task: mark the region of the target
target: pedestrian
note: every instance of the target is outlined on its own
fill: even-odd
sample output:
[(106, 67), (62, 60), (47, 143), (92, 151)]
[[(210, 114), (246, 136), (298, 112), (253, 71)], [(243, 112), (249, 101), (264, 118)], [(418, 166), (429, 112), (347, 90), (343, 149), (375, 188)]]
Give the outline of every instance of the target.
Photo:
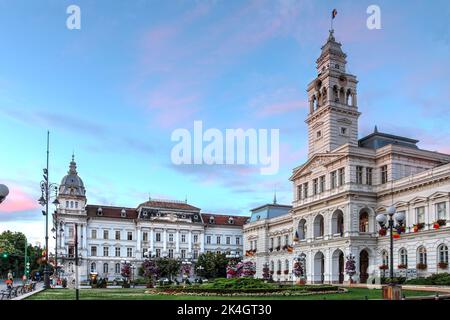
[(8, 279), (6, 280), (5, 281), (7, 288), (7, 289), (11, 289), (12, 287), (12, 280)]
[(7, 280), (10, 280), (11, 282), (11, 286), (13, 283), (13, 279), (14, 281), (13, 275), (11, 270), (9, 270), (7, 276)]

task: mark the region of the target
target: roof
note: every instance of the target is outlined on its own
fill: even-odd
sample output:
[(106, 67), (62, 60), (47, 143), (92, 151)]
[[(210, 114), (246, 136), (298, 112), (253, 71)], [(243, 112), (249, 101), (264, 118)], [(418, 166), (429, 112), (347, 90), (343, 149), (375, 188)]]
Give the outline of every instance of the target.
[[(111, 206), (95, 205), (87, 205), (86, 208), (87, 216), (90, 217), (104, 217), (108, 218), (127, 219), (136, 219), (138, 216), (137, 212), (135, 208), (128, 208)], [(99, 208), (102, 208), (102, 214), (98, 216), (97, 212)], [(125, 218), (124, 216), (123, 218), (121, 214), (123, 209), (125, 209), (126, 214)]]
[(159, 200), (151, 200), (140, 204), (138, 207), (151, 207), (155, 208), (174, 209), (186, 210), (195, 211), (200, 211), (200, 208), (190, 205), (184, 202), (179, 201)]
[[(243, 226), (250, 218), (251, 217), (243, 216), (226, 215), (222, 214), (202, 213), (203, 220), (205, 224), (210, 225), (230, 225)], [(228, 222), (230, 217), (232, 217), (234, 222), (232, 225)], [(209, 222), (211, 217), (215, 218), (214, 219), (214, 224), (210, 224)]]
[(251, 210), (252, 214), (250, 220), (250, 222), (267, 219), (273, 218), (289, 214), (289, 212), (292, 208), (293, 207), (289, 205), (271, 204), (267, 204), (260, 206)]
[(417, 148), (416, 144), (420, 141), (419, 140), (413, 139), (406, 137), (395, 135), (379, 132), (376, 126), (375, 127), (374, 132), (362, 138), (358, 141), (359, 146), (377, 149), (389, 144), (396, 144), (408, 147)]

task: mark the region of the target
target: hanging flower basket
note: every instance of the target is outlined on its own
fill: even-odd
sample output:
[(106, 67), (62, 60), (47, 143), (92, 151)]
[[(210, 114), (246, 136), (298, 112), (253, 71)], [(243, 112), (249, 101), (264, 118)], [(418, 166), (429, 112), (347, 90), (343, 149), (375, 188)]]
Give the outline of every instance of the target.
[(387, 270), (388, 269), (388, 265), (384, 264), (382, 265), (380, 265), (379, 268), (381, 270)]
[(447, 269), (448, 267), (448, 263), (446, 262), (439, 262), (438, 265), (439, 268), (442, 269)]
[(380, 236), (384, 236), (388, 233), (387, 232), (386, 228), (381, 228), (378, 232)]
[(407, 265), (405, 264), (400, 264), (396, 267), (398, 267), (398, 269), (407, 269)]
[(417, 269), (420, 270), (425, 270), (427, 269), (427, 265), (423, 263), (418, 263), (416, 266)]

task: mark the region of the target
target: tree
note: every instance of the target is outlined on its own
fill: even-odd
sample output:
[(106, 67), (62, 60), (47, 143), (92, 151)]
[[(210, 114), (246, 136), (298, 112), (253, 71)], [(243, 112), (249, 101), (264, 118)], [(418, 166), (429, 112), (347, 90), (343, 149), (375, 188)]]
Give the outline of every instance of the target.
[(156, 259), (155, 263), (158, 270), (158, 275), (161, 277), (167, 277), (171, 281), (172, 277), (178, 275), (180, 269), (181, 263), (181, 261), (179, 260), (174, 259), (165, 257), (166, 258), (160, 258)]
[(23, 273), (24, 268), (25, 264), (24, 257), (26, 241), (27, 241), (26, 236), (21, 232), (12, 232), (8, 230), (1, 233), (0, 236), (0, 271), (1, 275), (6, 274), (10, 269), (14, 272), (16, 277)]
[(154, 260), (150, 260), (146, 259), (143, 263), (141, 269), (142, 267), (142, 274), (146, 279), (147, 277), (147, 283), (148, 287), (152, 288), (154, 280), (158, 278), (159, 270)]
[(200, 276), (208, 278), (226, 277), (226, 272), (228, 263), (228, 259), (226, 257), (224, 253), (217, 253), (207, 252), (200, 255), (197, 262), (196, 266), (197, 274)]

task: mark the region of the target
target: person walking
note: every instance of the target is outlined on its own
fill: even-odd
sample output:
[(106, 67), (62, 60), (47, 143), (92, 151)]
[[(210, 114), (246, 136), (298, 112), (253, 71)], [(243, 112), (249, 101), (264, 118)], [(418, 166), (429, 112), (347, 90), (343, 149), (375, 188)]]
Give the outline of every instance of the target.
[(11, 281), (11, 285), (12, 285), (14, 280), (13, 275), (11, 270), (9, 270), (7, 276), (7, 280), (10, 280)]

